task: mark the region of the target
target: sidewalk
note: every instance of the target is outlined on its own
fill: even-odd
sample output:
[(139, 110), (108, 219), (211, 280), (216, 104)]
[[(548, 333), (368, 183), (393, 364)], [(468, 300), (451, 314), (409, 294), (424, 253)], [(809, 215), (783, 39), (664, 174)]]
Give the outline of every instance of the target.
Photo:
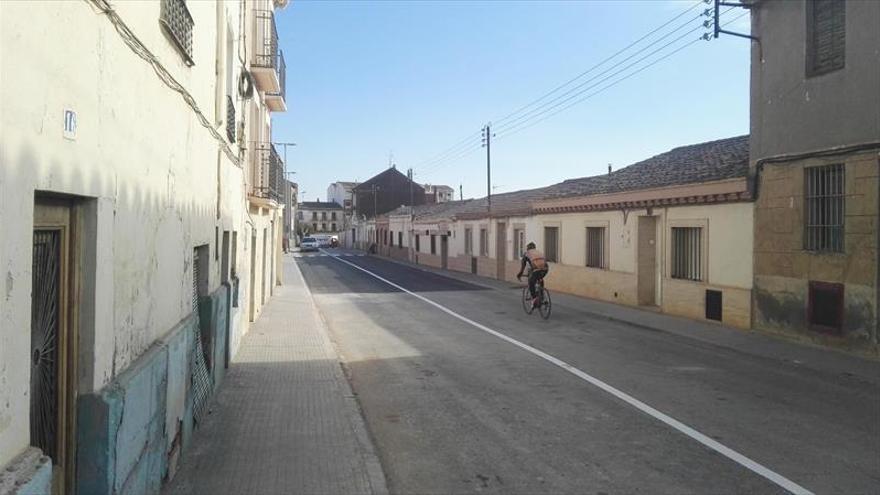
[(285, 286), (280, 286), (242, 342), (204, 424), (196, 431), (191, 445), (184, 452), (181, 467), (172, 481), (162, 492), (168, 494), (387, 494), (384, 476), (350, 387), (343, 374), (337, 355), (293, 257), (284, 256)]
[[(858, 379), (876, 385), (880, 385), (880, 361), (875, 357), (870, 357), (837, 349), (794, 340), (790, 337), (752, 330), (742, 330), (707, 321), (700, 321), (624, 305), (557, 292), (553, 292), (554, 313), (564, 311), (565, 307), (576, 308), (597, 317), (642, 328), (649, 331), (659, 331), (767, 359), (787, 362), (806, 369)], [(382, 256), (368, 255), (375, 258), (452, 278), (491, 289), (508, 291), (516, 282), (504, 281), (452, 270), (445, 270), (398, 260)]]

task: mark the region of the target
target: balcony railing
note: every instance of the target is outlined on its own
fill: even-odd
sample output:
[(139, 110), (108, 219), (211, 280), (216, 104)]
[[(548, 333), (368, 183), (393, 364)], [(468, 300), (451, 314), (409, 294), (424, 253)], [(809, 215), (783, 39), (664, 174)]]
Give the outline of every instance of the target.
[(283, 198), (284, 172), (284, 164), (273, 145), (269, 143), (254, 143), (253, 163), (251, 180), (252, 188), (251, 194), (256, 197), (281, 202)]
[(192, 34), (194, 23), (193, 19), (186, 5), (185, 0), (162, 0), (160, 8), (160, 22), (184, 58), (186, 64), (190, 66), (194, 65), (193, 57)]
[(236, 116), (235, 109), (233, 101), (231, 97), (227, 95), (226, 100), (227, 107), (226, 120), (226, 131), (228, 139), (231, 143), (235, 143), (236, 139)]
[(283, 99), (286, 99), (286, 65), (282, 50), (279, 49), (277, 57), (276, 68), (278, 76), (279, 82), (279, 91), (276, 93), (270, 93), (269, 96), (279, 96)]
[(279, 45), (274, 13), (272, 10), (255, 10), (255, 30), (254, 37), (256, 45), (253, 63), (254, 66), (272, 68), (277, 70)]

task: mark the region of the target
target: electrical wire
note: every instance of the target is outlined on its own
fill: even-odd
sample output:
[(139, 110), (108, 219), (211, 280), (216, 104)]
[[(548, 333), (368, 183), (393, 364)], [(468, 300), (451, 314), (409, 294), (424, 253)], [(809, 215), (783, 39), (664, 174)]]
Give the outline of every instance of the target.
[[(689, 8), (680, 13), (613, 54), (596, 64), (563, 83), (536, 99), (501, 118), (492, 120), (497, 126), (524, 110), (531, 107), (586, 75), (618, 56), (680, 18), (702, 4), (706, 4), (706, 0), (699, 0)], [(689, 20), (685, 25), (704, 15), (704, 12), (694, 18)], [(680, 26), (671, 32), (674, 32), (684, 26)], [(657, 39), (654, 44), (658, 41)]]
[[(502, 139), (518, 132), (534, 126), (588, 99), (593, 97), (643, 71), (704, 39), (701, 37), (693, 40), (683, 45), (655, 60), (620, 78), (605, 86), (600, 89), (585, 96), (527, 125), (510, 128), (504, 133), (499, 135), (496, 139)], [(728, 25), (749, 14), (745, 12), (723, 24), (722, 26)], [(732, 8), (725, 11), (729, 12)]]
[[(638, 55), (687, 26), (707, 13), (703, 12), (676, 27), (672, 30), (596, 75), (563, 93), (553, 98), (548, 102), (514, 118), (512, 122), (500, 125), (501, 130), (517, 127), (523, 122), (544, 114), (548, 105), (558, 106), (580, 95), (621, 72), (619, 71), (580, 91), (568, 98), (565, 97)], [(507, 120), (545, 100), (550, 96), (586, 75), (655, 34), (690, 12), (701, 4), (705, 4), (706, 0), (700, 0), (691, 6), (608, 57), (536, 99), (496, 121), (496, 124)], [(424, 175), (433, 173), (450, 162), (463, 158), (481, 147), (481, 143), (473, 141), (478, 132), (468, 136), (439, 154), (417, 165), (419, 174)], [(680, 39), (680, 37), (635, 62), (640, 62)], [(622, 70), (631, 68), (632, 64)]]
[[(511, 122), (497, 127), (496, 131), (501, 132), (508, 128), (515, 127), (521, 122), (534, 118), (573, 99), (606, 81), (656, 54), (697, 31), (705, 28), (702, 23), (667, 43), (643, 56), (632, 63), (592, 84), (588, 84), (635, 57), (681, 29), (690, 25), (703, 14), (680, 25), (660, 38), (594, 76), (553, 99), (546, 104), (518, 117)], [(732, 7), (724, 12), (729, 12)]]
[(107, 17), (127, 46), (137, 55), (148, 63), (163, 83), (171, 89), (178, 93), (195, 114), (200, 124), (210, 132), (228, 158), (237, 166), (241, 167), (240, 157), (236, 155), (228, 145), (225, 138), (212, 126), (209, 120), (202, 112), (194, 98), (170, 73), (161, 63), (155, 55), (137, 37), (106, 0), (83, 0), (91, 4)]

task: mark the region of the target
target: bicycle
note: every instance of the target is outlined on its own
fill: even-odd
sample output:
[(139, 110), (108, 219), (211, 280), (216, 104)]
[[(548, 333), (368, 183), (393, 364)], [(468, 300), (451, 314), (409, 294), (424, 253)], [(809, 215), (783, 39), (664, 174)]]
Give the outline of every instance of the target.
[(537, 306), (532, 305), (533, 298), (532, 297), (527, 284), (523, 289), (522, 304), (526, 314), (532, 314), (535, 308), (537, 307), (542, 318), (546, 320), (549, 319), (551, 313), (552, 305), (549, 291), (544, 286), (544, 280), (543, 277), (536, 281), (535, 287), (539, 303)]

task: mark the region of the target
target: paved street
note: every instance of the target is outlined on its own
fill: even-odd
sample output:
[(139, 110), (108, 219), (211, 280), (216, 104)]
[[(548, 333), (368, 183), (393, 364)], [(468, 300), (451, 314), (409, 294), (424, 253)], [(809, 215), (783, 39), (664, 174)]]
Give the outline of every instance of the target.
[(392, 493), (780, 493), (803, 490), (818, 493), (879, 493), (880, 485), (880, 364), (839, 353), (779, 341), (765, 336), (554, 294), (550, 321), (522, 313), (517, 286), (460, 274), (448, 275), (375, 258), (332, 250), (290, 258), (299, 265), (350, 376)]

